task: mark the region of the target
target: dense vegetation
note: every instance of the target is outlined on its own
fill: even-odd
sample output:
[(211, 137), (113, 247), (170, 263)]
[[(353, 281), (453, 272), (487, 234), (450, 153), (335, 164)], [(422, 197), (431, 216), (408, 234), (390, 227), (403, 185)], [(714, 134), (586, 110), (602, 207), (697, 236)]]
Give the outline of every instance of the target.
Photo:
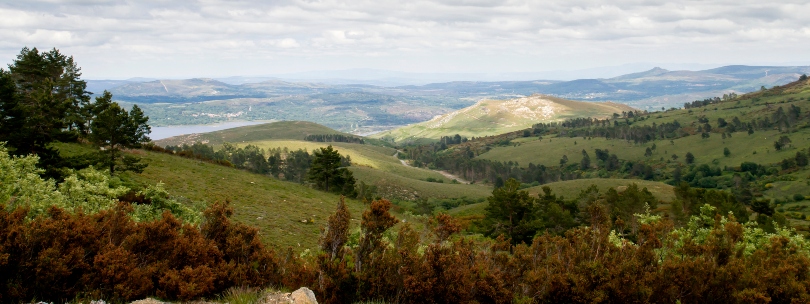
[[(658, 303), (711, 301), (728, 303), (805, 301), (810, 299), (810, 243), (782, 228), (773, 233), (738, 223), (730, 212), (727, 216), (707, 204), (681, 228), (675, 228), (670, 220), (647, 213), (633, 215), (633, 225), (612, 218), (610, 208), (601, 201), (612, 194), (595, 195), (587, 206), (585, 222), (559, 235), (543, 233), (515, 245), (502, 236), (492, 240), (477, 240), (456, 235), (462, 227), (453, 218), (442, 213), (431, 220), (428, 231), (421, 232), (409, 224), (395, 227), (398, 220), (389, 213), (391, 204), (384, 200), (371, 202), (356, 233), (350, 230), (352, 216), (342, 201), (328, 221), (317, 252), (279, 254), (258, 242), (256, 230), (230, 221), (231, 211), (226, 204), (213, 204), (204, 214), (201, 226), (184, 225), (167, 212), (157, 219), (139, 223), (131, 219), (132, 206), (124, 201), (115, 208), (90, 215), (66, 212), (56, 206), (32, 220), (25, 220), (26, 208), (0, 208), (0, 276), (3, 301), (25, 301), (32, 298), (59, 301), (83, 297), (130, 300), (152, 295), (167, 299), (186, 300), (213, 296), (231, 286), (310, 286), (323, 303), (348, 303), (366, 300), (415, 303), (477, 302), (481, 303), (538, 302), (649, 302)], [(30, 241), (18, 242), (20, 236)]]
[[(50, 177), (60, 177), (62, 168), (76, 169), (98, 164), (109, 168), (111, 176), (116, 169), (137, 171), (143, 169), (136, 158), (121, 158), (120, 150), (124, 148), (134, 148), (147, 141), (150, 128), (147, 124), (148, 119), (136, 105), (128, 113), (112, 100), (112, 95), (106, 91), (91, 104), (90, 93), (86, 91), (86, 82), (80, 79), (81, 73), (73, 58), (63, 55), (56, 49), (41, 53), (36, 49), (23, 48), (8, 70), (0, 69), (0, 142), (6, 142), (14, 155), (38, 155)], [(72, 160), (63, 159), (50, 144), (56, 142), (75, 142), (80, 140), (88, 140), (106, 151)]]

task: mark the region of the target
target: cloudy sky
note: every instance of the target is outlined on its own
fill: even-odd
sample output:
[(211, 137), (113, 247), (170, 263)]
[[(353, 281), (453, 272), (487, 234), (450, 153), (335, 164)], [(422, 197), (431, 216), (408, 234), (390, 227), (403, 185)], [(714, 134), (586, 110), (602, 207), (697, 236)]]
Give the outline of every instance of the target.
[(270, 75), (318, 70), (333, 70), (365, 68), (427, 73), (501, 73), (583, 69), (645, 62), (677, 65), (770, 64), (810, 64), (810, 0), (755, 1), (743, 0), (702, 1), (676, 0), (665, 1), (619, 0), (609, 1), (571, 0), (516, 1), (508, 0), (476, 0), (410, 1), (360, 0), (344, 1), (322, 0), (223, 1), (139, 0), (0, 0), (0, 63), (9, 63), (24, 45), (46, 49), (54, 47), (74, 57), (83, 69), (85, 79), (144, 77), (206, 77)]

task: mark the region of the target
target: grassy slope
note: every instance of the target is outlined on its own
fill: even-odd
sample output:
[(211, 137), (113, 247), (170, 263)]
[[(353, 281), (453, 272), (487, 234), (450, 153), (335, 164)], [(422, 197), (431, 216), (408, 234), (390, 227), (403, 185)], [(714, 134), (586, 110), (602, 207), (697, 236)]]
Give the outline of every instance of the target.
[[(674, 190), (672, 186), (659, 182), (640, 180), (616, 179), (610, 179), (597, 178), (593, 179), (585, 179), (555, 182), (540, 186), (523, 189), (534, 197), (542, 193), (542, 187), (547, 186), (551, 188), (553, 195), (562, 196), (567, 199), (572, 199), (577, 197), (581, 191), (586, 189), (592, 185), (596, 185), (602, 194), (606, 189), (627, 186), (635, 182), (641, 188), (646, 187), (655, 197), (665, 203), (669, 203), (673, 201), (675, 197)], [(484, 215), (484, 210), (488, 203), (484, 202), (459, 207), (449, 210), (448, 213), (454, 216), (467, 216)]]
[[(720, 134), (713, 133), (709, 139), (703, 139), (698, 135), (675, 139), (671, 144), (669, 140), (660, 140), (639, 145), (620, 140), (610, 140), (602, 138), (585, 139), (581, 138), (528, 138), (517, 141), (512, 146), (498, 147), (480, 155), (479, 158), (501, 161), (517, 161), (522, 167), (532, 163), (539, 165), (556, 166), (564, 154), (568, 157), (570, 163), (578, 163), (582, 158), (582, 149), (586, 150), (593, 161), (595, 157), (595, 149), (607, 149), (621, 159), (634, 161), (648, 159), (644, 155), (646, 148), (656, 144), (656, 148), (650, 158), (655, 159), (672, 160), (671, 155), (676, 154), (679, 162), (683, 162), (686, 151), (694, 154), (696, 164), (711, 164), (716, 160), (718, 166), (738, 166), (745, 161), (755, 161), (759, 163), (775, 163), (795, 153), (795, 150), (775, 151), (773, 143), (781, 134), (776, 129), (768, 131), (758, 131), (751, 135), (743, 132), (734, 133), (732, 137), (722, 140)], [(804, 129), (789, 135), (794, 146), (803, 147), (810, 146), (810, 129)], [(727, 146), (732, 154), (728, 157), (724, 157), (723, 152)]]
[(658, 199), (665, 202), (671, 202), (675, 199), (674, 188), (670, 185), (659, 182), (640, 180), (595, 178), (593, 179), (586, 179), (562, 181), (525, 189), (532, 195), (537, 195), (542, 192), (542, 187), (547, 186), (551, 188), (553, 194), (561, 195), (568, 199), (576, 198), (582, 190), (586, 189), (592, 185), (596, 185), (601, 192), (605, 192), (610, 188), (614, 188), (622, 186), (627, 186), (633, 183), (637, 184), (641, 188), (646, 188)]
[(429, 182), (410, 178), (380, 170), (376, 170), (371, 168), (358, 166), (351, 169), (355, 177), (359, 180), (369, 184), (377, 185), (379, 193), (384, 196), (409, 199), (423, 197), (446, 198), (460, 198), (462, 197), (475, 198), (485, 197), (491, 194), (492, 188), (487, 186), (480, 185), (452, 184), (448, 182), (440, 183)]
[[(582, 138), (564, 138), (548, 137), (541, 139), (533, 137), (514, 140), (512, 146), (498, 147), (480, 155), (481, 158), (502, 161), (516, 161), (523, 167), (529, 163), (549, 165), (559, 165), (560, 158), (566, 154), (570, 163), (579, 162), (582, 157), (581, 151), (585, 149), (594, 161), (594, 149), (607, 149), (621, 159), (634, 161), (646, 159), (644, 153), (646, 148), (656, 144), (657, 149), (653, 151), (652, 159), (670, 160), (673, 154), (679, 155), (678, 162), (684, 162), (684, 156), (688, 151), (695, 155), (697, 164), (716, 164), (720, 166), (739, 166), (742, 161), (753, 161), (759, 163), (775, 163), (796, 153), (795, 147), (805, 148), (810, 145), (810, 128), (801, 128), (797, 132), (789, 134), (780, 134), (778, 130), (757, 131), (750, 136), (745, 132), (735, 132), (731, 138), (722, 139), (721, 134), (712, 132), (710, 138), (704, 140), (698, 135), (688, 136), (673, 140), (658, 140), (642, 144), (636, 144), (621, 140), (607, 140), (603, 138), (594, 138), (590, 140)], [(699, 117), (705, 116), (713, 127), (717, 128), (717, 118), (723, 118), (730, 122), (735, 115), (745, 122), (758, 118), (768, 117), (780, 106), (787, 111), (790, 104), (801, 107), (805, 113), (810, 109), (810, 84), (781, 96), (762, 97), (756, 102), (752, 99), (744, 99), (739, 102), (730, 102), (693, 109), (692, 113), (685, 109), (652, 113), (647, 120), (637, 122), (633, 125), (647, 125), (667, 123), (677, 120), (683, 127), (695, 123), (694, 128), (700, 125), (697, 121)], [(776, 152), (772, 144), (781, 135), (790, 136), (794, 148)], [(728, 157), (723, 157), (723, 151), (727, 146), (732, 154)], [(778, 103), (792, 98), (793, 102)], [(770, 108), (765, 103), (771, 103)]]
[[(795, 155), (796, 151), (810, 147), (810, 127), (801, 127), (795, 132), (787, 134), (781, 133), (777, 130), (757, 131), (750, 136), (745, 132), (735, 132), (732, 137), (724, 139), (717, 133), (712, 133), (710, 138), (702, 139), (698, 134), (673, 140), (658, 140), (644, 144), (635, 144), (621, 140), (570, 138), (547, 137), (540, 140), (535, 137), (523, 138), (512, 141), (513, 145), (504, 147), (497, 147), (477, 157), (501, 161), (516, 161), (522, 166), (526, 166), (530, 163), (557, 166), (561, 157), (566, 154), (570, 163), (578, 163), (582, 157), (581, 151), (585, 148), (594, 163), (595, 159), (594, 149), (607, 149), (621, 159), (634, 161), (647, 159), (644, 155), (645, 149), (655, 144), (657, 148), (650, 158), (668, 166), (671, 169), (675, 162), (684, 164), (684, 156), (688, 151), (695, 155), (697, 164), (735, 167), (746, 161), (750, 161), (762, 164), (773, 164)], [(717, 128), (717, 118), (723, 118), (729, 122), (735, 115), (745, 122), (758, 118), (770, 117), (780, 105), (786, 112), (792, 103), (801, 108), (803, 113), (810, 111), (810, 82), (789, 87), (782, 95), (768, 96), (751, 95), (736, 101), (693, 109), (691, 113), (685, 109), (654, 113), (646, 120), (637, 122), (636, 125), (649, 125), (677, 121), (683, 126), (688, 126), (695, 122), (694, 129), (698, 126), (697, 119), (701, 116), (705, 116), (713, 127)], [(795, 180), (774, 182), (772, 188), (764, 193), (765, 197), (782, 199), (791, 198), (795, 194), (810, 196), (810, 169), (806, 168), (789, 174)], [(792, 147), (782, 151), (775, 151), (773, 144), (777, 138), (784, 135), (788, 136), (792, 142)], [(808, 202), (788, 202), (782, 207), (800, 206)], [(729, 148), (731, 155), (727, 158), (723, 154), (724, 148)], [(802, 210), (805, 215), (810, 215), (810, 207)], [(675, 161), (671, 157), (674, 153), (679, 158)]]
[(264, 124), (228, 129), (209, 133), (195, 134), (177, 136), (161, 140), (155, 142), (158, 146), (189, 144), (196, 142), (203, 142), (208, 144), (217, 146), (226, 142), (233, 143), (262, 140), (277, 139), (289, 139), (302, 140), (309, 135), (336, 134), (342, 134), (348, 136), (353, 136), (353, 135), (337, 131), (327, 127), (315, 123), (302, 121), (281, 121)]
[[(254, 145), (266, 150), (273, 148), (286, 148), (291, 150), (304, 149), (310, 151), (331, 145), (343, 155), (350, 156), (354, 165), (352, 169), (357, 175), (358, 180), (372, 185), (381, 184), (389, 187), (396, 180), (396, 188), (405, 191), (421, 193), (420, 197), (426, 196), (437, 197), (480, 197), (489, 191), (486, 187), (475, 185), (450, 185), (451, 180), (436, 172), (430, 170), (405, 166), (394, 156), (396, 150), (387, 147), (374, 145), (334, 142), (330, 143), (310, 142), (301, 140), (308, 134), (341, 134), (348, 135), (314, 123), (295, 121), (289, 121), (242, 127), (201, 134), (195, 134), (175, 137), (155, 142), (159, 145), (190, 143), (194, 141), (202, 141), (215, 146), (219, 146), (227, 141), (239, 147)], [(429, 178), (443, 181), (443, 183), (429, 183), (424, 181)]]
[(469, 107), (443, 115), (426, 122), (411, 125), (373, 135), (371, 136), (375, 138), (393, 139), (397, 141), (416, 141), (426, 138), (438, 139), (442, 136), (457, 134), (468, 137), (476, 137), (500, 134), (527, 128), (536, 123), (558, 121), (576, 117), (604, 117), (617, 113), (630, 110), (628, 106), (611, 103), (599, 103), (574, 101), (545, 96), (536, 95), (531, 97), (511, 100), (483, 100)]
[[(142, 174), (123, 173), (121, 177), (143, 184), (154, 184), (161, 181), (172, 195), (184, 197), (196, 201), (212, 202), (230, 200), (235, 210), (234, 218), (239, 221), (258, 228), (264, 242), (275, 247), (284, 248), (291, 246), (297, 251), (316, 247), (322, 225), (333, 211), (340, 197), (298, 184), (281, 181), (240, 170), (160, 153), (139, 151), (133, 151), (149, 165)], [(346, 200), (353, 218), (359, 219), (365, 207), (357, 200)], [(90, 152), (90, 147), (75, 145), (59, 145), (61, 151), (70, 154)], [(314, 224), (300, 222), (305, 220), (314, 219)]]
[[(353, 164), (351, 169), (357, 179), (367, 184), (384, 186), (401, 191), (416, 192), (418, 197), (480, 197), (488, 195), (491, 190), (487, 187), (478, 185), (451, 184), (451, 180), (434, 171), (425, 169), (405, 166), (393, 155), (396, 150), (389, 148), (366, 145), (346, 143), (323, 143), (287, 140), (269, 140), (263, 141), (241, 143), (237, 146), (244, 146), (250, 144), (265, 149), (275, 148), (304, 149), (311, 151), (330, 144), (343, 155), (347, 155), (351, 157)], [(437, 183), (425, 182), (429, 178), (440, 180), (444, 183)], [(411, 197), (402, 193), (403, 197)]]

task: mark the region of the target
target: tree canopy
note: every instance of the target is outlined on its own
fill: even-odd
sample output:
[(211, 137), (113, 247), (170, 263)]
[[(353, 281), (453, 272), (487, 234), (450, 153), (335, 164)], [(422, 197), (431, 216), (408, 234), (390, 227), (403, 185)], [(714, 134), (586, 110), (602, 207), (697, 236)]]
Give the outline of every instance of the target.
[(58, 154), (48, 146), (51, 142), (58, 141), (66, 142), (75, 140), (80, 135), (87, 131), (86, 123), (88, 114), (85, 109), (90, 100), (90, 93), (86, 91), (86, 82), (80, 79), (81, 73), (73, 58), (63, 55), (56, 49), (46, 52), (41, 52), (35, 48), (23, 48), (15, 60), (8, 66), (8, 70), (0, 69), (0, 133), (0, 140), (8, 143), (14, 155), (37, 154), (44, 166), (56, 165), (59, 161)]
[[(63, 55), (56, 49), (41, 53), (38, 49), (23, 48), (14, 61), (8, 65), (8, 70), (0, 69), (0, 142), (6, 142), (10, 153), (17, 155), (37, 155), (40, 160), (38, 164), (46, 176), (63, 178), (60, 168), (65, 167), (79, 169), (96, 163), (97, 157), (86, 157), (80, 162), (64, 161), (50, 144), (57, 142), (74, 142), (82, 137), (106, 149), (110, 157), (100, 162), (114, 172), (121, 148), (134, 148), (149, 140), (147, 134), (151, 131), (147, 123), (148, 119), (136, 105), (128, 113), (112, 100), (112, 95), (106, 91), (92, 104), (85, 80), (80, 79), (81, 70), (70, 56)], [(144, 165), (139, 164), (136, 158), (124, 156), (122, 168), (137, 171), (142, 170)]]
[(330, 145), (327, 147), (318, 149), (313, 152), (311, 165), (307, 174), (307, 178), (318, 188), (325, 191), (339, 193), (351, 197), (356, 197), (355, 183), (355, 179), (350, 171), (346, 168), (342, 166), (342, 159), (340, 154)]
[[(96, 102), (93, 104), (92, 111), (94, 118), (90, 126), (90, 140), (95, 144), (106, 149), (106, 152), (109, 156), (106, 161), (110, 174), (113, 175), (116, 167), (116, 162), (120, 155), (121, 148), (135, 148), (150, 140), (147, 135), (151, 129), (147, 123), (148, 119), (136, 104), (132, 109), (128, 112), (120, 107), (117, 103), (112, 102), (112, 94), (105, 90), (103, 95), (96, 98)], [(131, 161), (125, 161), (125, 169), (140, 171), (142, 168)]]

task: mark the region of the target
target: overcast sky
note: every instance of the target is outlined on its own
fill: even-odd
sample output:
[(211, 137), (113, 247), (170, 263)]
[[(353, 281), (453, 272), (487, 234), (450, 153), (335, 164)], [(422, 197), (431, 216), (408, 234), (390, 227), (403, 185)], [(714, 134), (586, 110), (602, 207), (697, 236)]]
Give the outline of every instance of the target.
[(74, 57), (83, 69), (85, 79), (144, 77), (207, 77), (268, 75), (308, 71), (366, 68), (411, 72), (494, 73), (572, 70), (646, 62), (654, 63), (719, 65), (728, 64), (809, 64), (810, 60), (810, 0), (757, 1), (739, 0), (716, 1), (566, 0), (518, 1), (503, 0), (389, 1), (382, 0), (320, 1), (315, 0), (227, 1), (136, 0), (130, 1), (81, 0), (0, 0), (0, 63), (9, 63), (23, 46), (47, 49), (54, 47)]

